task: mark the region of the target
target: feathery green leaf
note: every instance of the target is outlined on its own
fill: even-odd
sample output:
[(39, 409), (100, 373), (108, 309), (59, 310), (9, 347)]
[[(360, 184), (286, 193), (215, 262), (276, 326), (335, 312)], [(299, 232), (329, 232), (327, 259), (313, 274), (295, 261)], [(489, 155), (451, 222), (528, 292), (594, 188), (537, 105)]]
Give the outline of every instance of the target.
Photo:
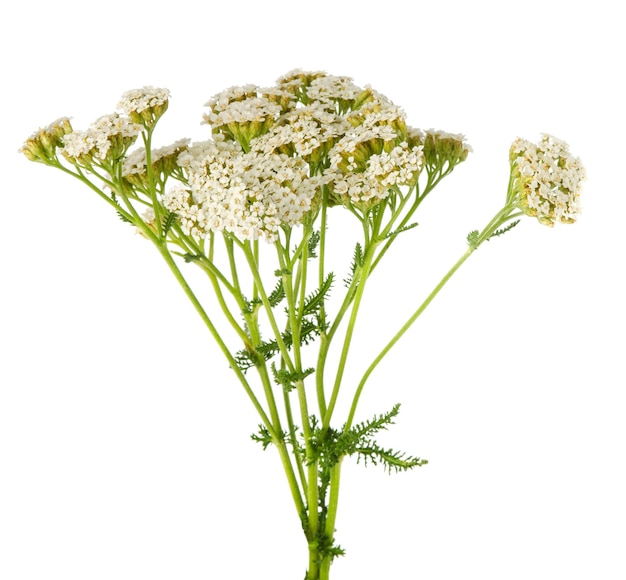
[(488, 241), (495, 237), (500, 236), (514, 228), (515, 226), (519, 224), (520, 220), (519, 219), (512, 222), (505, 227), (498, 230), (497, 230), (487, 238)]

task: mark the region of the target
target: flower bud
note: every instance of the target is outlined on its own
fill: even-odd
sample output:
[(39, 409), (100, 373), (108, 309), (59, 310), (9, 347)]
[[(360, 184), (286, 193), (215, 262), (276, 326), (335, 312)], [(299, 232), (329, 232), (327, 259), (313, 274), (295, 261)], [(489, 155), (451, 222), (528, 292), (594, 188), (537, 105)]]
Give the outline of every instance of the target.
[(28, 138), (20, 150), (29, 160), (39, 162), (50, 165), (57, 161), (57, 148), (63, 146), (63, 137), (73, 131), (69, 119), (64, 117), (57, 120), (52, 123), (45, 128), (38, 131)]

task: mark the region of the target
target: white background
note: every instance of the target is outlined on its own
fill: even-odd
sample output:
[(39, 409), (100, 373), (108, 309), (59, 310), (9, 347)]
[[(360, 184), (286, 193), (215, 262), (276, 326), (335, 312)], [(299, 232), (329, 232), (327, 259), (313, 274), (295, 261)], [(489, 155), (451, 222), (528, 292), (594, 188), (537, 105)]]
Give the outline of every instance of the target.
[[(589, 170), (579, 224), (548, 229), (529, 219), (505, 237), (480, 248), (373, 376), (363, 397), (360, 420), (402, 402), (401, 417), (383, 441), (430, 460), (428, 467), (394, 476), (346, 461), (336, 535), (348, 554), (333, 566), (334, 579), (362, 579), (623, 580), (626, 576), (624, 304), (624, 60), (626, 44), (614, 2), (326, 2), (121, 2), (36, 2), (12, 3), (3, 15), (2, 168), (2, 232), (0, 444), (0, 576), (3, 580), (294, 579), (304, 576), (306, 549), (276, 456), (249, 441), (258, 420), (192, 308), (154, 251), (80, 183), (17, 155), (18, 146), (37, 128), (68, 114), (78, 128), (113, 110), (122, 91), (149, 84), (171, 88), (172, 101), (160, 128), (160, 146), (184, 136), (206, 139), (207, 127), (199, 125), (205, 100), (231, 84), (269, 84), (292, 68), (321, 69), (374, 87), (405, 108), (411, 125), (465, 133), (475, 151), (423, 205), (419, 228), (402, 238), (372, 288), (349, 376), (357, 381), (367, 360), (463, 252), (467, 232), (484, 224), (502, 204), (508, 175), (507, 148), (517, 135), (534, 140), (545, 130), (567, 141)], [(344, 219), (339, 210), (332, 216), (338, 232)]]

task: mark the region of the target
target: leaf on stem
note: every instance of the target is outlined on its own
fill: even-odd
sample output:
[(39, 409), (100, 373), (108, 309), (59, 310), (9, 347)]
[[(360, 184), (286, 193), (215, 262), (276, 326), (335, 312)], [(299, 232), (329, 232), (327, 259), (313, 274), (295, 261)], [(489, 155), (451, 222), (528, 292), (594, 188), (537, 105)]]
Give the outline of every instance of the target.
[(308, 241), (308, 258), (317, 258), (317, 254), (316, 252), (321, 238), (320, 231), (316, 229), (311, 235)]
[(269, 294), (268, 299), (269, 303), (272, 308), (276, 307), (285, 297), (285, 292), (282, 277), (277, 283), (277, 284), (271, 293)]
[(331, 289), (334, 278), (334, 275), (331, 271), (328, 275), (320, 288), (313, 292), (310, 296), (306, 298), (303, 310), (303, 315), (305, 316), (313, 314), (317, 312), (323, 306), (325, 297)]
[(361, 460), (366, 466), (369, 462), (375, 465), (382, 464), (387, 472), (396, 471), (404, 471), (427, 464), (427, 460), (409, 456), (402, 452), (383, 448), (372, 437), (381, 430), (386, 430), (391, 423), (392, 425), (401, 405), (397, 404), (388, 412), (372, 419), (358, 424), (347, 430), (338, 431), (331, 429), (323, 431), (318, 427), (316, 422), (312, 420), (312, 444), (316, 457), (323, 469), (327, 469), (339, 461), (341, 457), (356, 455), (358, 464)]
[(346, 287), (350, 287), (353, 281), (357, 269), (363, 265), (364, 259), (363, 250), (361, 244), (357, 242), (356, 244), (350, 269), (350, 273), (347, 278), (344, 279), (344, 283)]
[(418, 226), (419, 225), (416, 221), (412, 223), (404, 226), (393, 231), (389, 233), (381, 239), (389, 239), (394, 237), (404, 232), (412, 229)]
[(168, 211), (167, 215), (164, 217), (162, 226), (163, 236), (166, 236), (176, 221), (178, 216), (175, 212)]
[(287, 393), (296, 387), (296, 383), (303, 380), (308, 376), (315, 372), (315, 368), (308, 368), (298, 372), (292, 372), (286, 369), (277, 369), (275, 364), (272, 362), (271, 369), (275, 382), (282, 387)]
[(472, 230), (467, 236), (467, 240), (468, 246), (474, 250), (478, 248), (479, 242), (479, 234), (478, 230)]
[(194, 261), (196, 261), (205, 257), (201, 254), (195, 254), (187, 253), (182, 256), (184, 260), (186, 263), (190, 263)]
[(514, 228), (515, 226), (519, 224), (520, 220), (519, 219), (512, 222), (505, 227), (497, 230), (487, 238), (487, 242), (488, 241), (495, 237), (500, 236)]
[(266, 450), (268, 446), (272, 443), (272, 438), (270, 434), (268, 429), (263, 425), (259, 423), (259, 429), (258, 433), (254, 433), (250, 436), (252, 440), (261, 444), (264, 450)]

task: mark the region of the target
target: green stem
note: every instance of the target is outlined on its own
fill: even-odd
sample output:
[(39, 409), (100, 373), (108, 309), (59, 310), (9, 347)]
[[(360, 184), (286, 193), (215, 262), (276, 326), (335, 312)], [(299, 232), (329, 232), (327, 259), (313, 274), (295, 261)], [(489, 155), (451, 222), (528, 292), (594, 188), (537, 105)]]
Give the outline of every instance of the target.
[(363, 388), (369, 377), (384, 357), (413, 324), (458, 269), (481, 244), (489, 239), (498, 228), (508, 221), (520, 215), (522, 212), (515, 212), (516, 208), (515, 204), (508, 204), (498, 212), (481, 232), (474, 247), (470, 246), (463, 255), (446, 274), (419, 307), (381, 351), (367, 369), (357, 387), (345, 427), (346, 431), (350, 429)]
[(473, 253), (474, 249), (470, 247), (446, 274), (419, 307), (381, 351), (367, 369), (357, 387), (344, 430), (348, 431), (351, 427), (359, 400), (364, 386), (372, 372), (378, 365), (384, 357), (412, 325), (432, 301), (451, 277), (467, 259)]
[(254, 281), (254, 292), (258, 294), (263, 305), (283, 359), (289, 370), (292, 372), (294, 371), (294, 366), (289, 355), (288, 349), (284, 342), (283, 338), (275, 318), (265, 290), (261, 278), (257, 265), (257, 261), (254, 256), (249, 242), (245, 242), (242, 246), (250, 268)]
[(182, 288), (211, 334), (244, 388), (253, 405), (259, 414), (266, 428), (274, 435), (274, 430), (271, 422), (265, 411), (256, 397), (242, 371), (238, 367), (237, 363), (204, 309), (178, 267), (167, 247), (164, 243), (155, 243), (156, 247)]
[[(326, 238), (328, 195), (328, 188), (324, 186), (322, 195), (323, 195), (321, 210), (319, 253), (318, 276), (318, 287), (322, 288), (325, 278), (325, 260)], [(324, 388), (323, 372), (316, 373), (315, 379), (316, 383), (316, 392), (320, 417), (324, 416), (327, 408), (326, 404)], [(323, 328), (320, 334), (320, 353), (327, 340), (326, 329), (326, 319), (325, 298), (320, 308), (319, 314)]]
[[(335, 524), (336, 520), (339, 496), (341, 468), (343, 458), (340, 458), (336, 464), (330, 469), (330, 486), (326, 518), (323, 532), (327, 542), (332, 545), (334, 542)], [(330, 569), (332, 562), (332, 556), (327, 554), (321, 560), (319, 571), (319, 580), (329, 580)]]
[(296, 509), (300, 517), (307, 512), (302, 498), (297, 480), (282, 433), (276, 430), (273, 423), (267, 415), (259, 402), (234, 358), (184, 277), (164, 243), (154, 243), (172, 272), (210, 332), (228, 361), (262, 420), (279, 452), (280, 457), (288, 482)]
[(354, 299), (354, 301), (344, 340), (333, 388), (326, 413), (323, 417), (322, 428), (324, 432), (329, 428), (331, 419), (337, 400), (347, 361), (348, 354), (355, 327), (357, 316), (361, 302), (377, 244), (375, 240), (375, 236), (372, 236), (372, 242), (367, 250), (366, 257), (363, 264), (358, 286)]
[(163, 236), (162, 225), (161, 206), (157, 196), (157, 192), (154, 173), (154, 168), (152, 167), (151, 152), (152, 127), (142, 133), (142, 137), (144, 144), (146, 156), (146, 172), (148, 183), (148, 190), (149, 190), (155, 217), (155, 222), (158, 236), (160, 240)]

